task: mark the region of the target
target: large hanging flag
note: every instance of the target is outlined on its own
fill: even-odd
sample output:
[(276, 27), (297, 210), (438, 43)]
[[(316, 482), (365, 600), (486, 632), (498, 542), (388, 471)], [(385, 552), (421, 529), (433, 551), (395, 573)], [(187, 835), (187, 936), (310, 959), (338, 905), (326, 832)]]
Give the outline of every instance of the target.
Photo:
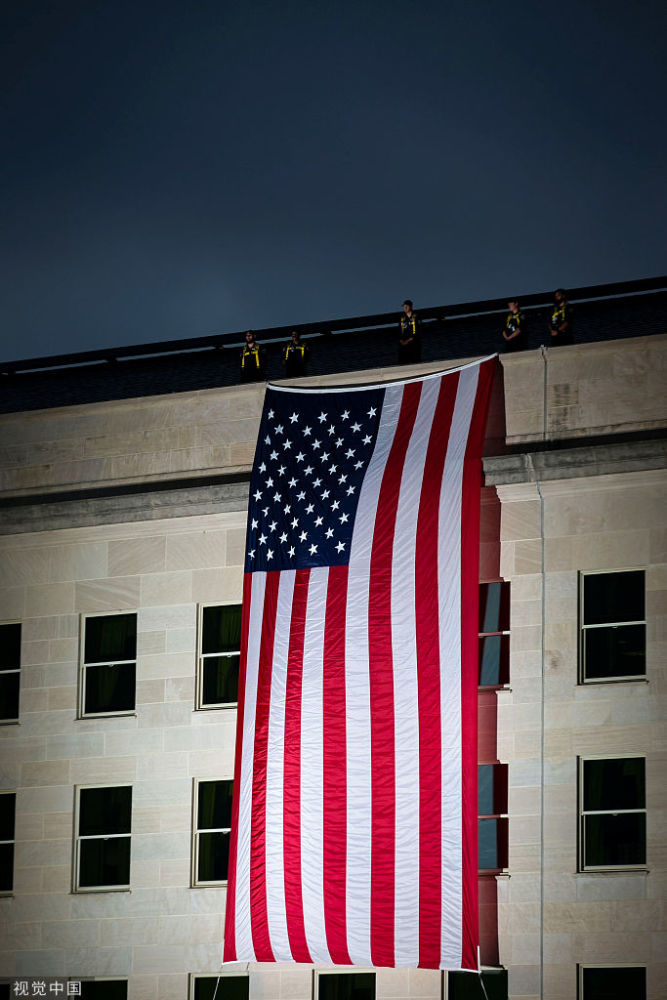
[(321, 390), (268, 386), (251, 482), (245, 565), (235, 783), (223, 960), (460, 969), (478, 968), (477, 845), (477, 614), (481, 453), (494, 358), (443, 374), (383, 385)]

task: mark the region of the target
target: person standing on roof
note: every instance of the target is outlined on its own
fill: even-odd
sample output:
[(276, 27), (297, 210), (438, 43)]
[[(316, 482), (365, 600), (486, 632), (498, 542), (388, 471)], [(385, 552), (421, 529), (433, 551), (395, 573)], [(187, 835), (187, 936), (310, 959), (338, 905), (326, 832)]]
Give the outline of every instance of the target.
[(519, 307), (518, 299), (508, 300), (508, 312), (502, 334), (505, 342), (504, 349), (507, 352), (519, 351), (525, 349), (526, 343), (526, 331), (525, 318)]
[(417, 314), (413, 309), (413, 301), (406, 299), (403, 304), (403, 313), (400, 317), (399, 323), (398, 363), (412, 363), (421, 361), (421, 322)]
[(310, 352), (308, 347), (301, 343), (301, 338), (298, 331), (292, 330), (291, 339), (283, 348), (283, 353), (282, 362), (285, 368), (285, 373), (286, 377), (299, 377), (306, 374), (306, 367), (309, 357)]
[(551, 344), (553, 346), (572, 343), (572, 318), (571, 320), (572, 309), (567, 301), (564, 289), (560, 288), (554, 292), (554, 302), (549, 321), (549, 328)]
[(242, 349), (240, 359), (240, 382), (245, 383), (261, 381), (265, 379), (264, 360), (264, 349), (257, 343), (253, 330), (248, 330), (245, 336), (246, 343)]

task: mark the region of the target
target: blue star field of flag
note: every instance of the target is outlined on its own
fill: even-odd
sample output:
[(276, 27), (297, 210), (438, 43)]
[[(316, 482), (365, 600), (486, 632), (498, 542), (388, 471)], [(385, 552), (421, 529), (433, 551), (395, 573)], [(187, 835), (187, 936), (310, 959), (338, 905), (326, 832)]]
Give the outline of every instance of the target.
[(251, 480), (245, 566), (245, 572), (296, 569), (347, 564), (355, 516), (362, 482), (375, 445), (384, 391), (379, 389), (340, 393), (305, 392), (293, 393), (274, 390), (268, 387)]

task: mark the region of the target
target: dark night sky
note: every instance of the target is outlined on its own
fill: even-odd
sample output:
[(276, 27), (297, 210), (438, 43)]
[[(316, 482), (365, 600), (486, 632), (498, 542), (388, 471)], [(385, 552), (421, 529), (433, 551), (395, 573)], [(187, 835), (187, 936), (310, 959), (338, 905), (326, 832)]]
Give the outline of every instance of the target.
[(2, 231), (2, 358), (8, 359), (393, 310), (409, 295), (422, 306), (664, 274), (666, 213), (665, 48), (667, 5), (656, 0), (542, 3), (471, 0), (357, 2), (188, 0), (8, 0), (0, 23)]

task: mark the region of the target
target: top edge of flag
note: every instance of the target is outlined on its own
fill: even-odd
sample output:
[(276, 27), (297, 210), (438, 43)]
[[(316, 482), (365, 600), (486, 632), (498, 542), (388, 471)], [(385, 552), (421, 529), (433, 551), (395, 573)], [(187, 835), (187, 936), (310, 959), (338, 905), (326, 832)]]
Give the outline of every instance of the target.
[(320, 385), (314, 386), (288, 386), (267, 381), (267, 387), (274, 391), (290, 393), (332, 393), (343, 392), (347, 393), (390, 386), (404, 385), (439, 378), (445, 375), (457, 373), (469, 368), (480, 365), (499, 357), (498, 352), (452, 368), (449, 368), (414, 376), (359, 384), (348, 384), (337, 386)]

